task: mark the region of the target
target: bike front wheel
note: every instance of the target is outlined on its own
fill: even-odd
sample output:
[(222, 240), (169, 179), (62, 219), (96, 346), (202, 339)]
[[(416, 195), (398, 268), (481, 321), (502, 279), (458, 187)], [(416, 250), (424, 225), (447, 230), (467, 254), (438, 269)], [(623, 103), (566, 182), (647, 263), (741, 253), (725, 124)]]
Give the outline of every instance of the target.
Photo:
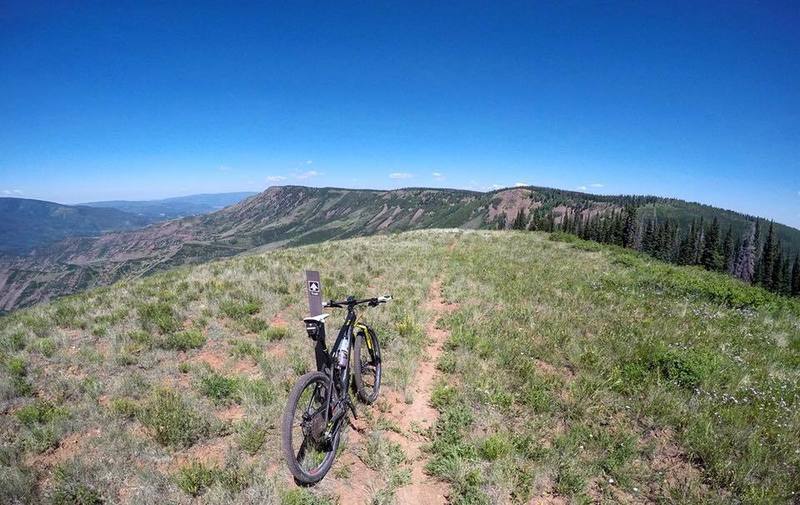
[(381, 363), (379, 342), (372, 331), (368, 331), (360, 330), (356, 336), (354, 347), (354, 378), (357, 392), (360, 399), (367, 404), (371, 404), (378, 398), (381, 381)]
[[(330, 378), (319, 371), (308, 373), (302, 376), (291, 390), (282, 422), (282, 449), (289, 469), (298, 484), (307, 485), (316, 484), (328, 473), (334, 461), (339, 442), (339, 429), (330, 437), (325, 437), (328, 428), (326, 419), (330, 419), (331, 414), (330, 409), (332, 405), (336, 405), (337, 396)], [(327, 401), (330, 393), (330, 402)]]

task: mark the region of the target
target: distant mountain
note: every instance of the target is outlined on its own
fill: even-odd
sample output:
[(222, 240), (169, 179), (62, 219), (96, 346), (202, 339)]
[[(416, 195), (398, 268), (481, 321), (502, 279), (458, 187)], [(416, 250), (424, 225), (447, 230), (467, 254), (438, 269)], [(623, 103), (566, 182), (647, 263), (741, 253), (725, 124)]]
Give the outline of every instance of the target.
[(150, 218), (154, 220), (165, 220), (210, 213), (237, 203), (256, 194), (255, 192), (232, 192), (230, 193), (204, 194), (191, 195), (157, 200), (139, 201), (127, 201), (123, 200), (113, 201), (89, 202), (80, 205), (103, 208), (112, 208)]
[(126, 230), (143, 227), (154, 222), (149, 218), (132, 214), (115, 209), (97, 208), (63, 205), (51, 202), (19, 198), (0, 198), (0, 254), (24, 254), (36, 248), (73, 236), (96, 236), (109, 231)]
[[(23, 258), (0, 258), (0, 310), (7, 310), (132, 276), (140, 276), (182, 264), (203, 262), (214, 258), (230, 256), (253, 250), (319, 242), (327, 240), (427, 228), (511, 228), (522, 210), (526, 219), (525, 228), (534, 219), (544, 220), (556, 227), (568, 216), (589, 217), (617, 213), (627, 206), (636, 208), (642, 222), (654, 214), (661, 219), (668, 215), (687, 223), (693, 219), (718, 217), (723, 229), (730, 225), (741, 231), (752, 225), (754, 218), (732, 212), (677, 200), (654, 197), (593, 195), (547, 188), (525, 187), (482, 192), (449, 189), (409, 188), (389, 191), (277, 186), (217, 212), (155, 224), (142, 229), (110, 233), (97, 237), (68, 238)], [(800, 230), (780, 225), (776, 230), (785, 247), (800, 248)]]

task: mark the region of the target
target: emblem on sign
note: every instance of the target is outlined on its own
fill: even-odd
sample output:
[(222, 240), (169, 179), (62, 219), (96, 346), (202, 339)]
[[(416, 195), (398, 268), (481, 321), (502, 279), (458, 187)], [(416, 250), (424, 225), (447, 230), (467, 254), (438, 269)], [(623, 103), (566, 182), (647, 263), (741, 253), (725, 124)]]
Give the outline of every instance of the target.
[(307, 291), (308, 295), (309, 311), (311, 316), (315, 316), (322, 313), (322, 285), (320, 279), (319, 271), (310, 271), (306, 271)]

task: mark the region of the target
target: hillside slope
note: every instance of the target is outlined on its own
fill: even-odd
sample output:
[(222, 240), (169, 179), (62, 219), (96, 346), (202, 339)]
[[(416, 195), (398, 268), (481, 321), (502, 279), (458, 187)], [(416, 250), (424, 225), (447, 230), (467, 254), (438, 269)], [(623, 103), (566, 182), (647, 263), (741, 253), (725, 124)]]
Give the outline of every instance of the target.
[[(335, 503), (385, 503), (411, 496), (465, 503), (555, 503), (601, 501), (620, 503), (791, 503), (800, 474), (800, 311), (799, 303), (697, 268), (670, 266), (624, 250), (536, 232), (429, 230), (283, 249), (187, 267), (91, 291), (0, 317), (0, 477), (0, 503), (35, 503), (46, 500), (129, 503)], [(330, 475), (313, 490), (295, 487), (280, 459), (278, 421), (291, 383), (312, 365), (312, 348), (299, 321), (305, 312), (302, 270), (320, 269), (325, 297), (393, 292), (396, 302), (365, 312), (383, 340), (385, 369), (382, 399), (375, 407), (358, 406), (361, 415)], [(431, 348), (444, 337), (442, 352), (430, 367)], [(417, 397), (428, 398), (433, 409), (415, 407)]]
[[(420, 229), (450, 227), (465, 228), (511, 228), (520, 214), (526, 218), (523, 227), (535, 221), (556, 227), (568, 216), (589, 220), (592, 216), (618, 214), (627, 206), (637, 207), (642, 220), (655, 214), (657, 220), (668, 216), (687, 223), (702, 216), (709, 222), (709, 214), (717, 215), (723, 228), (731, 225), (741, 232), (753, 224), (749, 217), (723, 210), (674, 200), (632, 196), (605, 196), (536, 187), (513, 188), (484, 193), (449, 189), (410, 188), (388, 191), (280, 186), (270, 188), (256, 196), (214, 213), (161, 223), (139, 230), (106, 234), (100, 237), (67, 239), (22, 258), (0, 258), (0, 311), (6, 311), (123, 278), (140, 276), (184, 264), (282, 246), (314, 243), (328, 240)], [(786, 247), (800, 243), (800, 231), (780, 225), (775, 230)]]
[(24, 254), (35, 248), (58, 241), (66, 237), (77, 236), (96, 236), (108, 231), (128, 230), (145, 226), (152, 223), (152, 219), (114, 209), (104, 209), (81, 206), (63, 205), (51, 202), (29, 199), (0, 197), (0, 254)]

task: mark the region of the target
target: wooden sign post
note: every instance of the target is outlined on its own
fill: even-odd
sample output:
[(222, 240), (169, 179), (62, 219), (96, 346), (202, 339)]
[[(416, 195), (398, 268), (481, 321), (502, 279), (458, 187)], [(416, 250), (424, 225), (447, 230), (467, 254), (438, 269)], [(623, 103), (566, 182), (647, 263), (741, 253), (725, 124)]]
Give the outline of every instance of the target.
[(320, 280), (320, 275), (318, 271), (306, 271), (306, 283), (308, 296), (309, 312), (312, 317), (322, 313), (322, 286)]

